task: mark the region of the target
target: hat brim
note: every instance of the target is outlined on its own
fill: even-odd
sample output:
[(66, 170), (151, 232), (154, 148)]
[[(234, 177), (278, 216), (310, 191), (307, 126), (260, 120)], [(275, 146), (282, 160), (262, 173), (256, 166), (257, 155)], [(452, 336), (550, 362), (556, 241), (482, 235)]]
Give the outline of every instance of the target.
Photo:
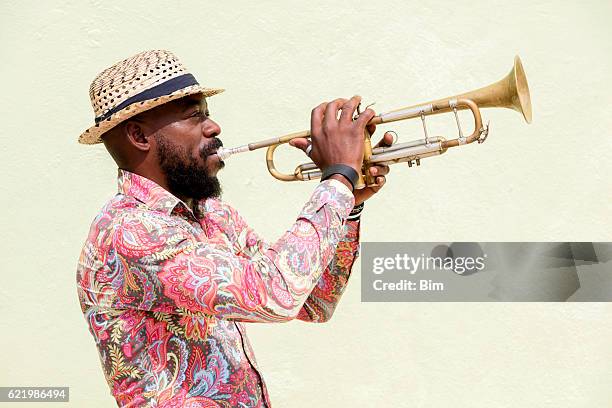
[(225, 89), (217, 88), (204, 88), (199, 85), (192, 85), (163, 96), (156, 98), (134, 103), (115, 113), (109, 117), (86, 130), (78, 137), (78, 142), (82, 144), (95, 144), (102, 143), (101, 136), (108, 131), (120, 123), (138, 114), (176, 99), (195, 94), (203, 94), (204, 97), (209, 97), (221, 93)]

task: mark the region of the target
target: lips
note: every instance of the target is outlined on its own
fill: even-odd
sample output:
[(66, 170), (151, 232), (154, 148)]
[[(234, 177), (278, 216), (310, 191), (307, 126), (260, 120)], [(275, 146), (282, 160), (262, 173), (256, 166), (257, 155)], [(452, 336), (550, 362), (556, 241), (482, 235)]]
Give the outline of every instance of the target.
[(223, 144), (221, 140), (217, 138), (213, 138), (210, 144), (204, 148), (201, 152), (202, 159), (206, 159), (207, 156), (212, 155), (217, 153), (218, 148), (223, 146)]

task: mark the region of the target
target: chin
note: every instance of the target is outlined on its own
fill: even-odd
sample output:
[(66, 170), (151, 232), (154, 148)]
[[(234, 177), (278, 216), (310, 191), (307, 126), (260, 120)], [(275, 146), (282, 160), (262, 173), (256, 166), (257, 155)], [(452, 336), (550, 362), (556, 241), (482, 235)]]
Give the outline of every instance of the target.
[(208, 172), (210, 176), (216, 176), (219, 171), (223, 168), (224, 168), (225, 164), (223, 161), (216, 161), (216, 162), (209, 166), (208, 167)]
[(216, 177), (221, 167), (216, 165), (214, 166), (209, 166), (207, 169), (207, 173), (209, 177)]

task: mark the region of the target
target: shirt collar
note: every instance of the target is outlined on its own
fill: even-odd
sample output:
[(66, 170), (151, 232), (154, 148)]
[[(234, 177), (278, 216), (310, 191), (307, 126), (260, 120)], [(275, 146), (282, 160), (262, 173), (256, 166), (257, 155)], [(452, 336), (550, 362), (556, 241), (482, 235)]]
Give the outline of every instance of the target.
[(175, 196), (153, 181), (147, 178), (120, 168), (118, 174), (118, 192), (127, 196), (133, 197), (147, 205), (150, 209), (163, 212), (169, 215), (173, 212), (184, 215), (187, 214), (197, 219), (190, 208), (186, 204), (186, 203)]

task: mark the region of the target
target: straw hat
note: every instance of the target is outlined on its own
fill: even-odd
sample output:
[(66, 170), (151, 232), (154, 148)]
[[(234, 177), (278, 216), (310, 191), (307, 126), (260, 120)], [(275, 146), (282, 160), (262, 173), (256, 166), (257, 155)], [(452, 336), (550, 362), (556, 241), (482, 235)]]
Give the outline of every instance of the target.
[(188, 72), (175, 55), (168, 51), (162, 50), (144, 51), (117, 63), (106, 69), (96, 76), (90, 87), (89, 93), (95, 117), (95, 124), (80, 135), (78, 142), (84, 144), (102, 143), (101, 136), (120, 123), (140, 113), (173, 100), (189, 95), (202, 93), (205, 98), (223, 92), (223, 89), (211, 88), (205, 88), (199, 85), (193, 75)]

